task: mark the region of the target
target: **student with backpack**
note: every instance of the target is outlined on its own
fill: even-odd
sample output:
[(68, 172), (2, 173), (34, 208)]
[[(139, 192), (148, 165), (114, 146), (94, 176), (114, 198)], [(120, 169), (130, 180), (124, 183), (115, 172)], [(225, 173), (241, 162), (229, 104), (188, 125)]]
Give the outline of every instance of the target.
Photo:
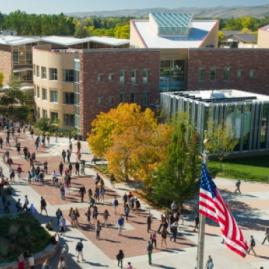
[(83, 246), (84, 248), (82, 241), (82, 239), (79, 239), (81, 240), (77, 243), (76, 247), (77, 255), (77, 262), (80, 262), (79, 258), (81, 257), (82, 261), (84, 261), (83, 252)]
[(150, 266), (152, 263), (152, 257), (153, 245), (151, 240), (149, 240), (147, 246), (148, 260)]
[(253, 235), (251, 235), (250, 240), (250, 246), (248, 252), (249, 255), (250, 251), (252, 251), (254, 255), (255, 256), (256, 256), (256, 252), (255, 252), (254, 248), (256, 245), (255, 239), (254, 239)]
[(118, 262), (118, 267), (120, 267), (122, 269), (123, 268), (123, 264), (124, 254), (122, 250), (119, 250), (118, 255), (117, 253), (116, 258)]

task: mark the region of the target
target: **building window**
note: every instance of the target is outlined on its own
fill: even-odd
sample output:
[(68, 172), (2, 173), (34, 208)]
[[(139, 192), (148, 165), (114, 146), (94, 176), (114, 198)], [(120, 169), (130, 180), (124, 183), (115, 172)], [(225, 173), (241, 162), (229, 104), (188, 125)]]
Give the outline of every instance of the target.
[(32, 64), (32, 53), (31, 49), (32, 49), (31, 47), (29, 51), (29, 49), (27, 50), (26, 51), (26, 64)]
[(37, 86), (37, 98), (41, 97), (40, 96), (40, 88), (41, 87)]
[(135, 102), (135, 93), (131, 93), (130, 96), (130, 102), (133, 103)]
[(213, 66), (210, 70), (210, 79), (211, 81), (215, 81), (216, 79), (216, 68), (214, 67)]
[(114, 73), (109, 73), (108, 78), (109, 81), (113, 81), (114, 79)]
[(199, 81), (204, 81), (205, 79), (205, 68), (201, 67), (200, 69), (199, 67)]
[(41, 70), (41, 77), (42, 79), (46, 79), (47, 77), (46, 67), (43, 67), (42, 65)]
[(63, 103), (66, 104), (75, 104), (75, 98), (74, 93), (70, 92), (64, 92), (63, 95)]
[(99, 105), (102, 104), (103, 100), (103, 96), (99, 96), (97, 102)]
[(36, 76), (39, 77), (40, 75), (40, 68), (37, 64), (36, 66)]
[(137, 70), (132, 70), (131, 73), (131, 81), (134, 85), (136, 83), (137, 79)]
[(57, 90), (50, 90), (50, 102), (52, 102), (57, 103), (58, 101), (58, 94)]
[(67, 127), (74, 127), (75, 125), (75, 116), (72, 114), (64, 114), (64, 125)]
[(55, 122), (54, 123), (58, 121), (58, 113), (56, 112), (51, 112), (50, 115), (51, 122)]
[(226, 67), (224, 68), (223, 79), (226, 80), (230, 80), (231, 74), (231, 68), (230, 67)]
[(47, 100), (47, 89), (43, 88), (42, 89), (42, 100)]
[(47, 110), (44, 110), (43, 108), (42, 112), (42, 116), (43, 118), (47, 118), (48, 117)]
[(37, 111), (37, 118), (40, 118), (40, 108), (38, 106)]
[(125, 97), (124, 93), (120, 93), (120, 101), (121, 103), (125, 101)]
[(236, 79), (241, 79), (242, 77), (242, 69), (238, 69), (237, 72), (236, 77), (238, 78)]
[(148, 83), (149, 74), (149, 70), (147, 69), (143, 69), (143, 83), (146, 84)]
[(103, 74), (99, 73), (97, 75), (97, 82), (99, 82), (103, 81)]
[(35, 77), (36, 73), (36, 67), (37, 66), (33, 65), (33, 74)]
[(255, 77), (255, 70), (254, 69), (250, 69), (249, 72), (249, 77), (250, 79), (254, 79)]
[(114, 102), (114, 97), (113, 96), (109, 96), (109, 103), (111, 106)]
[(64, 69), (63, 72), (63, 81), (68, 82), (74, 82), (75, 80), (75, 74), (74, 70), (70, 69)]
[(148, 92), (143, 92), (143, 101), (142, 99), (143, 106), (147, 106), (148, 104)]
[(58, 80), (58, 76), (57, 69), (55, 68), (50, 68), (49, 71), (49, 79), (52, 80)]
[(19, 53), (18, 49), (14, 50), (13, 51), (13, 64), (19, 64)]
[(119, 76), (120, 80), (120, 84), (124, 84), (125, 82), (125, 72), (126, 71), (122, 70), (120, 72), (120, 78)]

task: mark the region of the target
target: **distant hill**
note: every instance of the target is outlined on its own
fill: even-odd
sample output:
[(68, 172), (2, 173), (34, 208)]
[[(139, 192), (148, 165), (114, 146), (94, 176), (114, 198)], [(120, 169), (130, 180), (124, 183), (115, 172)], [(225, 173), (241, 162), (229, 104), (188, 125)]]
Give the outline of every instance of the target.
[(192, 13), (197, 18), (220, 18), (239, 17), (247, 15), (247, 16), (260, 17), (269, 16), (269, 4), (267, 5), (258, 6), (236, 7), (225, 7), (203, 8), (187, 8), (169, 9), (163, 8), (141, 9), (131, 9), (108, 11), (85, 12), (81, 12), (67, 13), (67, 15), (78, 17), (87, 17), (91, 16), (104, 17), (145, 17), (150, 13), (148, 12), (165, 11), (185, 12)]

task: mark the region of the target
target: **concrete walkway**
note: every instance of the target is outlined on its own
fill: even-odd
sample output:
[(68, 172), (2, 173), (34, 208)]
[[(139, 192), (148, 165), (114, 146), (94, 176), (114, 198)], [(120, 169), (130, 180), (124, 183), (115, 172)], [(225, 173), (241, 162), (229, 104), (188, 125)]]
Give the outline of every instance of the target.
[[(241, 225), (248, 228), (244, 232), (246, 239), (249, 240), (250, 234), (254, 235), (257, 244), (256, 249), (258, 257), (248, 256), (244, 259), (238, 256), (229, 250), (221, 243), (221, 239), (218, 235), (219, 231), (218, 227), (207, 224), (206, 229), (205, 261), (208, 254), (213, 257), (215, 268), (220, 269), (234, 268), (251, 269), (257, 269), (264, 265), (264, 269), (269, 268), (269, 244), (261, 245), (262, 240), (264, 236), (264, 227), (269, 225), (269, 185), (256, 183), (242, 182), (242, 195), (235, 195), (232, 193), (234, 189), (234, 181), (225, 179), (217, 179), (216, 183), (222, 191), (238, 220)], [(79, 229), (74, 229), (69, 226), (69, 230), (64, 235), (63, 240), (69, 244), (70, 255), (68, 263), (70, 268), (118, 268), (115, 260), (110, 258), (100, 249), (96, 245), (94, 240), (89, 240)], [(125, 259), (124, 266), (127, 266), (127, 261), (131, 261), (133, 265), (136, 269), (158, 268), (177, 269), (194, 269), (196, 264), (196, 256), (197, 248), (190, 246), (179, 251), (175, 250), (161, 251), (153, 255), (153, 265), (149, 266), (147, 263), (147, 255), (138, 256)], [(15, 199), (21, 198), (22, 202), (24, 201), (24, 195), (28, 195), (30, 201), (38, 210), (40, 203), (40, 194), (30, 185), (20, 182), (18, 182), (12, 186), (16, 189)], [(48, 154), (42, 153), (42, 156), (60, 155), (62, 150), (68, 148), (68, 139), (62, 138), (58, 138), (57, 144), (52, 137), (52, 144), (49, 150)], [(192, 232), (190, 227), (193, 223), (186, 220), (180, 231), (189, 240), (195, 244), (197, 243), (197, 234)], [(76, 255), (75, 246), (80, 238), (84, 240), (84, 255), (86, 262), (76, 264)], [(116, 184), (112, 187), (109, 180), (105, 180), (105, 185), (109, 188), (113, 189), (121, 196), (131, 188), (124, 183)], [(48, 206), (47, 207), (49, 216), (55, 216), (55, 212), (58, 207), (64, 210), (68, 209), (66, 205), (53, 205), (47, 200)], [(92, 157), (88, 151), (87, 145), (84, 141), (82, 144), (82, 159), (89, 161)], [(151, 209), (151, 213), (158, 219), (160, 216), (161, 212)], [(87, 168), (86, 175), (94, 175), (97, 173), (93, 169)], [(8, 175), (8, 168), (4, 165), (0, 159), (0, 163), (3, 168), (6, 175)], [(40, 222), (45, 222), (49, 219), (45, 216), (40, 218)], [(77, 205), (81, 208), (88, 207), (87, 202), (86, 204)], [(143, 207), (147, 209), (151, 207), (143, 203)], [(56, 258), (53, 262), (53, 269), (56, 263)], [(145, 254), (146, 252), (146, 243), (145, 245)]]

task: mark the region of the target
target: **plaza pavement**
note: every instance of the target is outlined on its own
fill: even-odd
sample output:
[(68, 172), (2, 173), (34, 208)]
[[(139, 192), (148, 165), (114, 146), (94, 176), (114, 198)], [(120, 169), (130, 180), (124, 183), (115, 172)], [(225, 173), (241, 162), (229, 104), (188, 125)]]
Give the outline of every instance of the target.
[[(55, 212), (59, 206), (66, 215), (70, 207), (78, 207), (80, 211), (80, 225), (78, 229), (69, 227), (62, 239), (68, 243), (70, 252), (68, 264), (70, 268), (117, 268), (115, 256), (120, 248), (124, 249), (125, 255), (124, 266), (130, 260), (136, 269), (158, 268), (177, 269), (194, 269), (196, 264), (197, 240), (197, 233), (193, 233), (193, 216), (185, 216), (185, 222), (180, 228), (180, 238), (177, 243), (168, 242), (168, 249), (158, 249), (153, 255), (153, 266), (147, 265), (146, 245), (148, 236), (146, 232), (145, 215), (150, 207), (142, 202), (144, 214), (132, 216), (124, 231), (124, 236), (118, 236), (115, 226), (102, 229), (100, 242), (95, 239), (94, 227), (88, 226), (83, 213), (89, 205), (85, 202), (80, 204), (77, 188), (82, 184), (93, 189), (96, 171), (90, 168), (86, 168), (86, 177), (73, 177), (72, 182), (72, 190), (65, 202), (61, 200), (59, 190), (50, 184), (51, 176), (46, 177), (47, 181), (43, 187), (38, 182), (29, 185), (23, 181), (18, 181), (12, 186), (16, 189), (15, 199), (21, 198), (23, 203), (23, 195), (28, 195), (30, 201), (39, 211), (40, 203), (40, 195), (44, 196), (48, 204), (47, 208), (50, 218), (55, 216)], [(245, 236), (248, 240), (252, 233), (256, 240), (256, 250), (258, 257), (250, 255), (243, 259), (229, 250), (221, 243), (222, 239), (218, 236), (220, 229), (211, 223), (206, 224), (205, 251), (205, 261), (209, 254), (213, 257), (215, 268), (220, 269), (234, 268), (255, 269), (264, 265), (264, 269), (269, 268), (269, 244), (261, 245), (264, 235), (264, 227), (269, 225), (269, 184), (243, 182), (241, 186), (242, 195), (234, 195), (235, 182), (231, 180), (217, 178), (216, 183), (236, 217), (239, 223), (243, 227)], [(57, 142), (52, 137), (50, 147), (37, 151), (37, 161), (49, 161), (49, 174), (58, 166), (62, 149), (68, 149), (68, 139), (58, 137)], [(109, 189), (105, 199), (105, 205), (98, 206), (101, 212), (107, 207), (111, 213), (110, 222), (115, 225), (117, 218), (112, 212), (111, 202), (114, 195), (119, 196), (120, 204), (122, 195), (131, 189), (128, 185), (121, 183), (112, 186), (109, 180), (105, 179), (105, 186)], [(84, 254), (86, 262), (76, 263), (75, 245), (81, 237), (84, 241)], [(15, 164), (14, 169), (17, 164), (21, 164), (25, 175), (30, 165), (20, 156), (16, 152), (15, 147), (10, 147)], [(19, 139), (23, 147), (26, 143), (32, 153), (34, 142), (29, 135), (22, 135)], [(85, 142), (82, 142), (82, 158), (89, 162), (92, 157)], [(154, 217), (153, 229), (159, 225), (160, 212), (151, 208), (150, 210)], [(39, 220), (43, 223), (48, 221), (49, 217), (38, 215)], [(6, 175), (8, 175), (8, 167), (0, 161)], [(56, 268), (56, 257), (53, 261), (53, 267)], [(76, 150), (75, 142), (73, 142), (73, 152)], [(158, 245), (160, 245), (160, 237), (158, 236)], [(72, 160), (75, 161), (75, 153)], [(100, 217), (101, 223), (104, 218)], [(13, 139), (10, 144), (14, 144)], [(0, 152), (5, 152), (5, 148)]]

